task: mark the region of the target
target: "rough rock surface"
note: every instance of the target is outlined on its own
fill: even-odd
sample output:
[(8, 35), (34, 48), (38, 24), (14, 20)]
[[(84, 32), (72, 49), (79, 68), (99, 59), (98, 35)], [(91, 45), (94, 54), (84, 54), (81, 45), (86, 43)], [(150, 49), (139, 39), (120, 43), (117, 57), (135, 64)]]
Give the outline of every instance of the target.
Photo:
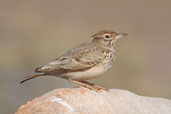
[(111, 88), (109, 92), (103, 91), (96, 92), (82, 87), (78, 88), (73, 88), (57, 89), (47, 93), (40, 97), (35, 99), (20, 107), (17, 113), (15, 114), (171, 114), (171, 100), (169, 100), (161, 98), (156, 98), (140, 96), (137, 95), (128, 91), (122, 90), (112, 89)]

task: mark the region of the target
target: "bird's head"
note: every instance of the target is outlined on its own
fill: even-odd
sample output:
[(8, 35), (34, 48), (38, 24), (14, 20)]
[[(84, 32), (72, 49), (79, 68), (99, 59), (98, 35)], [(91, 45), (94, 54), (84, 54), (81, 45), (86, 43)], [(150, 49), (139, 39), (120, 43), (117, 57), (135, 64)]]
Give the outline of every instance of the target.
[(117, 33), (113, 31), (109, 30), (103, 30), (105, 31), (101, 31), (97, 33), (92, 36), (93, 38), (93, 42), (94, 42), (100, 45), (104, 46), (113, 47), (117, 39), (118, 39), (129, 34), (124, 33)]

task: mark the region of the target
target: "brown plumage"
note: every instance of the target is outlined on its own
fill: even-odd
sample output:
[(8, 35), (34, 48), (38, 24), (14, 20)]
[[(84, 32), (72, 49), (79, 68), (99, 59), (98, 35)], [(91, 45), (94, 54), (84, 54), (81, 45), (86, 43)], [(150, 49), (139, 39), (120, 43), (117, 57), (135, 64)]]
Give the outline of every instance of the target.
[[(57, 76), (66, 79), (75, 83), (80, 84), (89, 88), (95, 88), (95, 86), (91, 86), (95, 84), (91, 84), (87, 82), (84, 81), (99, 76), (97, 75), (101, 74), (111, 67), (112, 63), (114, 60), (115, 56), (114, 45), (117, 39), (121, 37), (127, 35), (123, 33), (116, 33), (113, 31), (108, 30), (104, 30), (104, 31), (99, 32), (92, 36), (93, 40), (90, 42), (82, 44), (70, 50), (63, 55), (57, 58), (48, 64), (44, 66), (40, 67), (35, 70), (36, 73), (23, 79), (21, 82), (22, 83), (26, 81), (39, 76), (46, 75)], [(96, 89), (102, 88), (96, 86)]]

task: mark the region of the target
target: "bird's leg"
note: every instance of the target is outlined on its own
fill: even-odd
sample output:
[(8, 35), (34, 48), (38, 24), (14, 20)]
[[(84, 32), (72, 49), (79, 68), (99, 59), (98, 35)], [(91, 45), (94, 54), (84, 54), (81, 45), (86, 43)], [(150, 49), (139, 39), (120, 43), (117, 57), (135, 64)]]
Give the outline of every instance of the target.
[(99, 90), (103, 90), (108, 91), (108, 89), (104, 88), (101, 87), (91, 83), (84, 81), (80, 81), (69, 79), (67, 80), (73, 83), (75, 83), (82, 86), (92, 90), (94, 90), (98, 92)]
[(94, 86), (91, 86), (91, 85), (80, 81), (69, 79), (67, 80), (69, 81), (76, 84), (80, 85), (89, 89), (92, 90), (99, 91), (96, 89), (92, 87)]
[(104, 88), (95, 84), (85, 81), (80, 81), (82, 82), (92, 86), (94, 88), (98, 90), (102, 90), (107, 91), (109, 90), (106, 88)]

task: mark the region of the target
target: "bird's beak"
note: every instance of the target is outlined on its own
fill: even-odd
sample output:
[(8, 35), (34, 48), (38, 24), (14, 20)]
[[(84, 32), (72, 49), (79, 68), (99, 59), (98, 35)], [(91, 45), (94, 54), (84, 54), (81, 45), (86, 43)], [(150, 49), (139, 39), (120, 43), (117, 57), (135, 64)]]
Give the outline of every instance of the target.
[(114, 38), (119, 39), (119, 38), (129, 35), (127, 33), (118, 33), (116, 37)]

